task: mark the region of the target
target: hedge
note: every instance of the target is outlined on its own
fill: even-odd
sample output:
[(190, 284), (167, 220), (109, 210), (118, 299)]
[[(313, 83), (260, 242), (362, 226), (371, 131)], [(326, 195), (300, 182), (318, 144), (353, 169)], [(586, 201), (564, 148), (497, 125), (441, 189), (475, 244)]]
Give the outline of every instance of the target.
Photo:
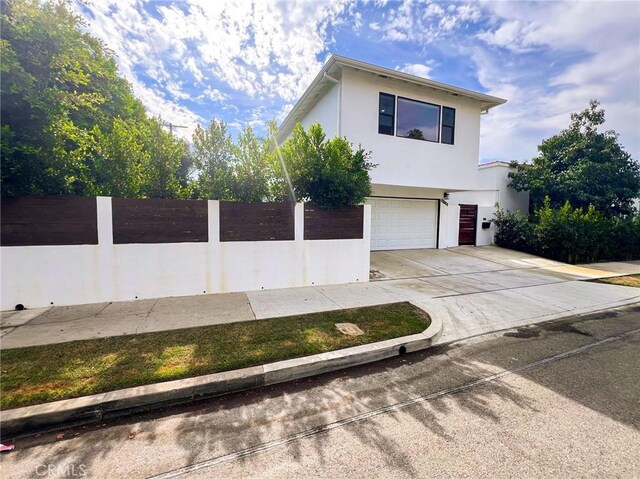
[(531, 222), (528, 217), (519, 212), (510, 212), (497, 208), (494, 221), (496, 228), (495, 243), (500, 246), (526, 252), (569, 263), (582, 263), (609, 260), (625, 260), (640, 259), (640, 214), (636, 213), (628, 216), (605, 216), (591, 206), (585, 211), (580, 208), (572, 208), (568, 202), (560, 208), (552, 208), (547, 197), (541, 208), (537, 209)]

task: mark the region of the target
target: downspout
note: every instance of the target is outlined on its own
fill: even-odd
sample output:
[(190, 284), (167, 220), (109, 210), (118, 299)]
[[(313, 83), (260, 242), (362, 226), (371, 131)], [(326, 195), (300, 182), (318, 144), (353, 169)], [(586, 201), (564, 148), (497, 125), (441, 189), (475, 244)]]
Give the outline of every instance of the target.
[(337, 136), (341, 136), (341, 99), (342, 95), (341, 82), (335, 78), (331, 77), (325, 70), (323, 77), (326, 79), (338, 85), (338, 92), (337, 115), (337, 123), (336, 128)]

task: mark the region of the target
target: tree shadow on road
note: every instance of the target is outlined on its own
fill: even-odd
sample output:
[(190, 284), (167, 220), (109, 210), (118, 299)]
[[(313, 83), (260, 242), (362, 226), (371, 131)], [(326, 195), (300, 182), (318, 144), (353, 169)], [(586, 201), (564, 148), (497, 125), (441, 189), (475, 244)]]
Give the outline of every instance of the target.
[[(426, 442), (430, 436), (445, 442), (455, 442), (459, 431), (451, 428), (449, 419), (454, 415), (468, 413), (483, 420), (500, 423), (504, 420), (502, 408), (513, 405), (524, 414), (537, 413), (536, 401), (522, 392), (513, 382), (499, 379), (462, 390), (454, 388), (568, 349), (590, 343), (609, 332), (606, 321), (550, 323), (475, 344), (444, 346), (334, 373), (210, 399), (126, 418), (105, 421), (106, 427), (94, 426), (66, 431), (65, 440), (46, 447), (36, 448), (20, 447), (2, 461), (18, 471), (11, 477), (33, 477), (33, 470), (16, 467), (24, 462), (32, 465), (53, 463), (84, 464), (89, 472), (105, 461), (115, 464), (108, 477), (144, 477), (255, 447), (388, 406), (421, 398), (418, 402), (384, 415), (385, 421), (367, 419), (341, 427), (351, 439), (395, 469), (409, 476), (416, 476), (418, 472), (391, 428), (379, 425), (391, 421), (399, 424), (408, 417), (422, 429)], [(516, 374), (637, 429), (640, 423), (637, 410), (627, 407), (631, 396), (618, 407), (605, 399), (612, 393), (611, 381), (622, 379), (625, 373), (612, 359), (599, 366), (592, 361), (590, 371), (577, 361), (563, 374), (535, 375), (527, 369)], [(321, 465), (333, 462), (334, 445), (330, 433), (319, 432), (302, 439), (292, 441), (281, 447), (293, 461), (301, 461), (311, 448)], [(638, 311), (628, 319), (628, 330), (638, 326)], [(590, 382), (601, 387), (581, 388), (575, 385)], [(238, 461), (248, 462), (252, 459), (246, 456)], [(621, 320), (608, 314), (605, 319)]]

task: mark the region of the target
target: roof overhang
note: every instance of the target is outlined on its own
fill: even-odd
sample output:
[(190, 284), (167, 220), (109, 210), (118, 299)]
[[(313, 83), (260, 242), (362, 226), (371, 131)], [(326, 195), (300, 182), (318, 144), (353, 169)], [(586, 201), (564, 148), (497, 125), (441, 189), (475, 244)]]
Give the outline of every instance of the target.
[(361, 71), (371, 73), (380, 77), (399, 80), (447, 93), (456, 96), (468, 98), (479, 102), (481, 110), (485, 111), (505, 103), (507, 100), (497, 97), (438, 82), (399, 71), (374, 65), (338, 55), (331, 55), (328, 60), (279, 127), (278, 140), (282, 141), (288, 136), (295, 126), (331, 87), (337, 81), (330, 75), (337, 72), (342, 67), (348, 67)]

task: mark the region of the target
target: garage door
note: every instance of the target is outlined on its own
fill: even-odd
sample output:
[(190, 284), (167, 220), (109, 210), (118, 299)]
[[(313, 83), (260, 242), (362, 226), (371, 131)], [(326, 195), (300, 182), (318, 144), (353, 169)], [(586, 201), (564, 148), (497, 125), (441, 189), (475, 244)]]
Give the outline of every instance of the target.
[(367, 203), (372, 205), (371, 242), (371, 250), (380, 250), (428, 248), (436, 248), (437, 226), (437, 200), (415, 200), (384, 198), (368, 198)]

